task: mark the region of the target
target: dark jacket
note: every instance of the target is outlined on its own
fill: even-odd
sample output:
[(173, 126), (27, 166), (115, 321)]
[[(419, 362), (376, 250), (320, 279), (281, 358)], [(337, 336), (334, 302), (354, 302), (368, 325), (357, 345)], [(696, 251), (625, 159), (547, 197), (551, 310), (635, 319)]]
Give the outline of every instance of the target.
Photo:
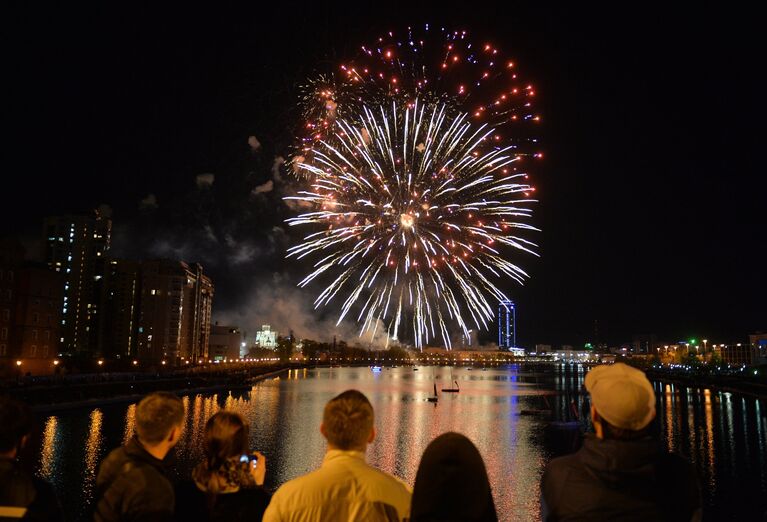
[(650, 437), (630, 441), (602, 440), (591, 435), (586, 437), (582, 448), (574, 454), (552, 460), (545, 470), (542, 480), (542, 508), (544, 521), (592, 520), (653, 521), (687, 521), (700, 519), (701, 497), (697, 477), (690, 463), (678, 456), (663, 451), (657, 441)]
[(0, 512), (6, 512), (8, 516), (0, 516), (0, 522), (16, 520), (33, 521), (62, 521), (63, 517), (60, 505), (53, 489), (48, 483), (35, 477), (21, 468), (17, 461), (8, 459), (0, 459), (0, 508), (7, 508)]
[(94, 518), (95, 522), (120, 521), (159, 521), (172, 520), (175, 502), (174, 488), (166, 474), (164, 463), (147, 452), (135, 436), (126, 445), (111, 452), (101, 464), (96, 481), (96, 496)]
[(260, 522), (271, 498), (271, 494), (261, 487), (249, 488), (243, 488), (236, 492), (219, 494), (213, 497), (212, 505), (209, 504), (207, 494), (199, 490), (192, 480), (179, 483), (176, 490), (177, 505), (176, 516), (177, 521), (194, 522)]

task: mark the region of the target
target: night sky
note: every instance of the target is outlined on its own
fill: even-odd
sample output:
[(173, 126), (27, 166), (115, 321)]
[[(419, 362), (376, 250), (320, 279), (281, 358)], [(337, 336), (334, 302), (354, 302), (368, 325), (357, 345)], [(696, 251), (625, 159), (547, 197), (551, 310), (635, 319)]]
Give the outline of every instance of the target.
[[(281, 4), (278, 13), (251, 2), (249, 9), (211, 10), (118, 4), (98, 9), (69, 4), (52, 8), (31, 4), (5, 10), (4, 117), (11, 136), (6, 146), (0, 214), (0, 234), (19, 235), (33, 257), (45, 215), (86, 210), (106, 203), (113, 209), (115, 253), (127, 257), (174, 256), (201, 261), (216, 283), (214, 316), (250, 328), (267, 319), (273, 298), (289, 300), (281, 308), (289, 317), (294, 306), (309, 314), (311, 295), (292, 290), (300, 271), (282, 259), (289, 239), (279, 225), (292, 214), (280, 201), (280, 187), (263, 195), (250, 192), (271, 177), (275, 156), (288, 154), (297, 120), (298, 85), (312, 72), (333, 70), (342, 59), (355, 56), (359, 45), (390, 29), (428, 23), (466, 30), (499, 46), (535, 86), (545, 159), (531, 173), (540, 200), (535, 213), (541, 257), (520, 260), (532, 277), (523, 288), (508, 286), (518, 305), (520, 344), (630, 341), (634, 334), (655, 334), (667, 341), (706, 336), (711, 343), (744, 339), (748, 333), (767, 329), (767, 187), (758, 140), (763, 139), (763, 84), (757, 81), (763, 62), (763, 33), (754, 15), (732, 8), (693, 10), (636, 4), (634, 10), (587, 7), (487, 7), (473, 10), (434, 8), (428, 3), (389, 3), (370, 13), (360, 3), (351, 8)], [(252, 134), (263, 144), (256, 153), (246, 143)], [(198, 182), (201, 174), (214, 174), (213, 185)], [(307, 320), (295, 328), (315, 332)]]

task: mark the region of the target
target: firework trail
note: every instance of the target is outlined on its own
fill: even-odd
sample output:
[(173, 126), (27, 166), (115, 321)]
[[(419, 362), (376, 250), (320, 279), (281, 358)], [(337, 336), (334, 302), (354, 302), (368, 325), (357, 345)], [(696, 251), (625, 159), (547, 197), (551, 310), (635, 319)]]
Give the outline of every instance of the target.
[(290, 226), (308, 226), (315, 230), (288, 251), (288, 257), (318, 259), (300, 286), (325, 277), (331, 281), (315, 299), (315, 308), (336, 301), (341, 303), (340, 322), (355, 309), (362, 335), (385, 325), (388, 338), (397, 339), (410, 320), (414, 344), (420, 347), (440, 337), (446, 347), (451, 347), (450, 324), (457, 324), (466, 336), (470, 327), (486, 328), (494, 316), (494, 303), (507, 298), (496, 283), (508, 277), (521, 283), (527, 274), (504, 255), (509, 249), (534, 254), (535, 245), (521, 235), (535, 228), (529, 224), (532, 188), (515, 165), (522, 158), (515, 144), (502, 145), (497, 125), (471, 122), (471, 116), (437, 95), (423, 101), (416, 96), (404, 102), (397, 96), (384, 96), (334, 119), (334, 133), (318, 138), (312, 147), (312, 162), (294, 159), (301, 169), (305, 169), (312, 183), (309, 189), (287, 198), (314, 205), (314, 210), (287, 220)]

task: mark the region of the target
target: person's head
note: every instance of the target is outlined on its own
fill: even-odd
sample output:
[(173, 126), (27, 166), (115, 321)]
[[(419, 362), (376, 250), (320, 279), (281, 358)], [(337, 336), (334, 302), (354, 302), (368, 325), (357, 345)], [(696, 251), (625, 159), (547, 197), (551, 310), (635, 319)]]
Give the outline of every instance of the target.
[(213, 415), (206, 423), (204, 437), (204, 447), (209, 469), (215, 470), (221, 467), (227, 459), (248, 453), (248, 443), (249, 427), (240, 414), (230, 411), (222, 410)]
[(320, 429), (322, 434), (326, 438), (331, 449), (364, 451), (368, 443), (372, 442), (375, 436), (373, 407), (364, 394), (356, 390), (348, 390), (333, 398), (326, 404)]
[(178, 441), (182, 435), (185, 413), (183, 402), (174, 394), (167, 392), (156, 392), (146, 396), (138, 403), (135, 416), (135, 428), (139, 440), (144, 446), (171, 449)]
[(411, 508), (411, 522), (454, 520), (477, 522), (498, 521), (486, 469), (480, 453), (469, 439), (459, 433), (449, 432), (434, 439), (424, 451), (417, 473), (413, 492)]
[(591, 414), (597, 437), (604, 439), (630, 440), (643, 437), (649, 434), (651, 422), (656, 414), (654, 389), (644, 373), (623, 363), (616, 363), (611, 365), (601, 365), (591, 369), (586, 376), (584, 384), (591, 397)]
[(33, 424), (32, 416), (29, 407), (25, 404), (15, 400), (5, 397), (0, 397), (0, 456), (15, 458), (18, 452), (23, 446), (32, 430)]

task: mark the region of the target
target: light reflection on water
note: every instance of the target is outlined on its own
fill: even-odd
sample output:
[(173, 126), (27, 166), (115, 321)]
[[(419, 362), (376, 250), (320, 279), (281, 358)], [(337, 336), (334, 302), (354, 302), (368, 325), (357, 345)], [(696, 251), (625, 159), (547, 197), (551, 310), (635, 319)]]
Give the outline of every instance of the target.
[[(374, 373), (368, 368), (327, 368), (288, 371), (276, 378), (259, 383), (246, 393), (184, 396), (187, 413), (185, 432), (175, 451), (175, 474), (184, 478), (202, 457), (203, 429), (208, 418), (222, 407), (240, 412), (251, 424), (251, 447), (267, 455), (267, 486), (273, 487), (320, 466), (326, 445), (319, 431), (323, 407), (328, 400), (345, 389), (357, 388), (369, 397), (375, 409), (377, 437), (367, 452), (370, 463), (413, 484), (421, 454), (431, 440), (445, 431), (460, 431), (474, 441), (484, 458), (501, 520), (539, 520), (539, 478), (546, 463), (557, 451), (543, 435), (544, 421), (534, 416), (519, 416), (520, 410), (551, 407), (560, 420), (589, 409), (582, 395), (575, 393), (583, 383), (584, 372), (533, 373), (524, 367), (496, 369), (436, 368), (422, 367), (416, 372), (407, 366)], [(763, 401), (710, 390), (690, 389), (667, 383), (655, 383), (658, 400), (658, 431), (670, 449), (683, 453), (696, 463), (706, 495), (708, 519), (759, 518), (767, 506), (767, 423)], [(98, 465), (108, 451), (130, 438), (135, 421), (135, 404), (66, 411), (46, 418), (39, 436), (37, 472), (55, 485), (72, 519), (85, 519)], [(448, 385), (456, 379), (462, 390), (457, 394), (442, 393), (438, 405), (426, 401), (436, 381), (438, 388)], [(544, 397), (544, 390), (559, 390), (558, 396)]]

